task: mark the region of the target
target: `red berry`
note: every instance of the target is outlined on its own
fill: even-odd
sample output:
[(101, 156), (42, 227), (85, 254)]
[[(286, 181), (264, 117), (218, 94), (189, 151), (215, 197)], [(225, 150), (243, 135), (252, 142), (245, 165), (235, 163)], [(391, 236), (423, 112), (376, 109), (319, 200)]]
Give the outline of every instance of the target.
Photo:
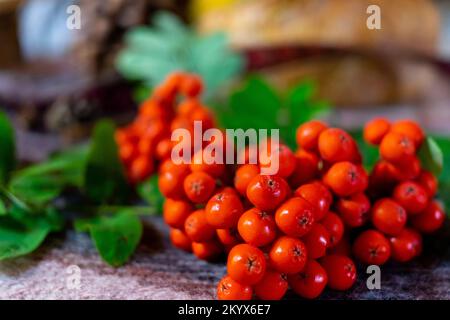
[(240, 284), (240, 283), (234, 280), (228, 275), (221, 279), (217, 287), (217, 296), (219, 300), (251, 300), (252, 296), (252, 290), (251, 286), (247, 285)]
[(192, 241), (197, 242), (204, 242), (212, 240), (215, 234), (215, 229), (207, 222), (205, 212), (203, 209), (199, 209), (190, 214), (186, 219), (184, 228), (186, 233)]
[(326, 272), (328, 276), (328, 285), (331, 289), (336, 290), (344, 291), (350, 289), (356, 281), (356, 268), (353, 261), (349, 258), (345, 256), (337, 255), (329, 255), (322, 258), (321, 263)]
[(356, 258), (362, 262), (369, 265), (375, 264), (376, 265), (381, 265), (388, 261), (391, 253), (390, 246), (389, 242), (384, 235), (377, 231), (373, 230), (367, 230), (360, 234), (355, 241), (353, 247), (353, 252)]
[(445, 220), (446, 215), (440, 204), (435, 200), (428, 205), (424, 211), (415, 216), (411, 217), (411, 222), (413, 227), (420, 232), (425, 233), (432, 233), (438, 230), (443, 224)]
[(434, 197), (437, 191), (438, 186), (438, 182), (436, 177), (431, 173), (427, 171), (423, 170), (417, 179), (417, 181), (421, 186), (425, 188), (430, 199)]
[(315, 214), (315, 221), (320, 221), (328, 212), (330, 207), (333, 200), (332, 194), (330, 192), (322, 183), (318, 182), (307, 184), (301, 186), (295, 191), (295, 195), (304, 199), (314, 206), (316, 207)]
[(340, 198), (337, 202), (336, 206), (339, 213), (343, 221), (347, 226), (352, 227), (359, 227), (365, 224), (369, 219), (370, 201), (364, 193), (359, 193), (346, 198)]
[(246, 244), (239, 244), (232, 249), (229, 253), (227, 263), (227, 270), (229, 275), (236, 281), (243, 284), (253, 285), (259, 282), (263, 278), (266, 268), (266, 261), (263, 252), (256, 247)]
[(393, 259), (400, 262), (406, 262), (411, 260), (420, 254), (422, 250), (422, 236), (417, 232), (409, 228), (405, 228), (399, 235), (390, 238), (391, 250)]
[(293, 291), (303, 298), (310, 299), (314, 299), (318, 297), (323, 291), (328, 281), (328, 277), (325, 270), (319, 263), (314, 260), (308, 260), (303, 270), (299, 273), (288, 275), (288, 280), (289, 284)]
[(238, 222), (238, 230), (240, 235), (245, 242), (254, 246), (259, 247), (264, 246), (271, 243), (275, 238), (277, 233), (277, 229), (275, 221), (273, 217), (267, 213), (256, 208), (253, 208), (243, 213)]
[(324, 182), (333, 192), (339, 196), (344, 197), (354, 194), (362, 192), (367, 188), (368, 184), (368, 177), (364, 169), (360, 165), (356, 165), (352, 163), (348, 162), (338, 162), (331, 167), (327, 172), (324, 177)]
[(247, 188), (247, 197), (250, 202), (256, 207), (264, 211), (271, 211), (275, 209), (283, 202), (290, 192), (289, 187), (286, 181), (282, 178), (278, 176), (256, 175), (250, 182)]
[(407, 181), (400, 184), (395, 188), (393, 193), (393, 197), (409, 214), (414, 215), (419, 213), (423, 211), (426, 207), (428, 203), (428, 196), (426, 190), (422, 186), (417, 183), (411, 181)]
[(302, 239), (306, 246), (309, 259), (317, 259), (324, 256), (327, 248), (330, 242), (330, 235), (327, 229), (321, 224), (317, 223), (318, 224), (314, 224), (310, 231)]
[(368, 122), (364, 128), (364, 133), (363, 133), (365, 141), (371, 144), (375, 145), (379, 145), (381, 142), (384, 136), (389, 132), (390, 128), (390, 123), (387, 119), (383, 118), (376, 118), (369, 122)]
[(316, 152), (318, 149), (318, 142), (320, 134), (326, 129), (327, 129), (327, 125), (320, 121), (314, 120), (304, 123), (303, 125), (299, 126), (296, 132), (296, 139), (298, 146), (306, 150)]
[(343, 236), (344, 232), (344, 225), (340, 217), (336, 214), (332, 212), (329, 212), (321, 222), (321, 223), (328, 231), (330, 235), (330, 240), (329, 247), (331, 248), (338, 244), (341, 240)]
[(306, 247), (303, 242), (295, 238), (288, 237), (286, 236), (282, 236), (274, 243), (270, 251), (269, 256), (270, 265), (274, 268), (280, 272), (288, 274), (297, 273), (301, 271), (304, 267), (307, 260), (307, 251)]
[(206, 173), (202, 172), (193, 172), (186, 177), (184, 181), (184, 189), (185, 193), (189, 199), (194, 203), (205, 203), (211, 196), (214, 191), (215, 187), (215, 180), (211, 176)]
[(267, 270), (262, 279), (262, 280), (257, 283), (254, 288), (255, 295), (259, 298), (263, 300), (280, 300), (285, 294), (288, 288), (288, 283), (285, 275), (277, 271)]
[(393, 236), (399, 234), (403, 229), (406, 223), (407, 215), (405, 209), (401, 206), (395, 201), (389, 198), (385, 198), (377, 201), (374, 205), (372, 209), (372, 222), (377, 229), (386, 234)]
[(215, 228), (221, 229), (235, 227), (241, 215), (244, 210), (242, 203), (238, 195), (234, 192), (226, 192), (222, 191), (214, 195), (207, 203), (205, 208), (206, 218), (208, 223)]
[(234, 180), (234, 185), (236, 189), (242, 196), (246, 196), (247, 188), (250, 182), (253, 178), (259, 174), (259, 167), (256, 165), (251, 164), (247, 164), (242, 166), (236, 171), (236, 172)]
[(268, 155), (264, 155), (264, 153), (260, 152), (259, 157), (261, 170), (268, 169), (273, 165), (273, 161), (278, 161), (278, 170), (275, 174), (283, 178), (287, 178), (294, 172), (296, 165), (296, 158), (293, 152), (285, 145), (281, 143), (274, 147), (275, 149), (273, 152), (271, 149), (272, 147), (270, 143), (268, 143)]
[(295, 197), (290, 199), (281, 205), (278, 209), (275, 214), (275, 220), (277, 225), (281, 231), (290, 236), (295, 237), (300, 237), (308, 233), (311, 229), (314, 223), (315, 209), (309, 202), (302, 198), (298, 197)]
[(361, 157), (359, 153), (357, 145), (353, 138), (346, 132), (344, 130), (336, 128), (330, 128), (325, 130), (320, 134), (318, 142), (319, 151), (322, 158), (323, 159), (328, 162), (333, 163), (348, 161), (349, 162), (360, 163)]

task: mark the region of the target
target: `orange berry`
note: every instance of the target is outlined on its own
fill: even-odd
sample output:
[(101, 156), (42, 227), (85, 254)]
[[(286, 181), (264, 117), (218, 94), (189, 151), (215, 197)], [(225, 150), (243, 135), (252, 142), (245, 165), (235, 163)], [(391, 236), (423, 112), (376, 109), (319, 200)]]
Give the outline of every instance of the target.
[(223, 278), (220, 281), (217, 288), (217, 296), (219, 300), (251, 300), (253, 292), (252, 287), (248, 285), (244, 285), (234, 280), (228, 275)]
[(194, 154), (192, 163), (190, 165), (190, 169), (194, 172), (204, 172), (215, 178), (217, 178), (221, 176), (225, 171), (225, 164), (223, 163), (212, 163), (208, 164), (205, 160), (213, 160), (211, 159), (205, 159), (206, 154), (204, 154), (204, 150), (200, 150)]
[(131, 163), (129, 174), (129, 177), (132, 183), (138, 183), (143, 181), (146, 179), (153, 173), (154, 169), (154, 165), (150, 158), (145, 156), (141, 156), (137, 158)]
[(162, 165), (160, 171), (161, 171), (158, 177), (158, 183), (159, 189), (164, 196), (168, 198), (177, 199), (184, 199), (186, 196), (184, 190), (183, 182), (190, 172), (188, 165), (182, 164), (177, 165), (170, 160), (166, 160)]
[(389, 132), (382, 140), (380, 146), (380, 153), (383, 159), (390, 162), (394, 164), (402, 165), (408, 162), (415, 155), (416, 149), (412, 140), (407, 136), (403, 134), (393, 132)]
[(236, 172), (234, 180), (234, 186), (239, 193), (243, 196), (245, 196), (248, 185), (253, 178), (257, 175), (259, 174), (259, 168), (257, 165), (249, 164), (248, 164), (240, 166)]
[(330, 192), (327, 187), (320, 182), (315, 182), (307, 184), (301, 186), (295, 191), (295, 195), (304, 199), (314, 206), (316, 207), (315, 214), (315, 221), (320, 221), (328, 212), (333, 200), (332, 194)]
[(186, 233), (191, 240), (195, 242), (204, 242), (212, 240), (215, 235), (215, 229), (207, 223), (205, 212), (202, 208), (193, 212), (186, 218), (184, 228)]
[(164, 220), (169, 226), (173, 228), (182, 229), (184, 226), (186, 218), (192, 213), (194, 209), (192, 205), (188, 202), (180, 200), (166, 199), (163, 206), (163, 216)]
[(446, 215), (440, 204), (436, 201), (431, 201), (428, 205), (425, 210), (417, 215), (412, 216), (411, 219), (412, 226), (419, 232), (428, 234), (437, 231), (443, 224), (446, 218)]
[(419, 125), (419, 124), (414, 121), (410, 120), (401, 120), (396, 122), (392, 125), (391, 130), (392, 132), (400, 134), (405, 135), (414, 143), (416, 149), (419, 149), (424, 139), (425, 135), (422, 129)]
[(183, 184), (185, 193), (189, 199), (194, 203), (206, 203), (211, 196), (214, 191), (216, 182), (211, 176), (206, 173), (202, 172), (193, 172), (186, 177)]
[(287, 183), (284, 179), (278, 176), (256, 175), (250, 182), (247, 188), (247, 197), (250, 202), (256, 207), (264, 211), (271, 211), (277, 208), (285, 199), (289, 195), (290, 191), (289, 185)]
[(178, 248), (187, 252), (191, 252), (192, 250), (192, 242), (189, 238), (182, 230), (171, 228), (170, 231), (170, 239), (173, 245)]
[(171, 140), (169, 139), (163, 139), (157, 143), (155, 151), (155, 157), (159, 160), (164, 160), (170, 157), (171, 155), (172, 148), (173, 144)]
[(319, 170), (320, 160), (318, 156), (314, 153), (303, 150), (298, 150), (295, 155), (296, 159), (296, 165), (294, 171), (288, 180), (290, 184), (293, 188), (296, 188), (315, 179), (319, 176)]
[(435, 195), (437, 191), (438, 185), (438, 181), (436, 177), (431, 173), (425, 170), (422, 170), (419, 176), (416, 181), (423, 187), (424, 187), (428, 194), (429, 198), (433, 198)]
[(286, 234), (293, 237), (300, 237), (308, 233), (314, 225), (316, 213), (316, 208), (311, 203), (300, 197), (293, 197), (281, 205), (277, 210), (275, 216), (275, 220), (278, 228)]
[(276, 271), (267, 270), (263, 277), (254, 287), (255, 295), (259, 298), (263, 300), (278, 300), (282, 299), (286, 292), (288, 288), (288, 283), (286, 277), (287, 276), (282, 273)]
[(323, 159), (331, 163), (346, 161), (360, 163), (361, 157), (356, 143), (352, 137), (348, 133), (341, 129), (335, 128), (330, 128), (325, 130), (320, 134), (318, 146), (319, 146), (319, 152), (322, 158)]
[(390, 128), (390, 123), (387, 119), (383, 118), (376, 118), (366, 124), (363, 134), (365, 141), (371, 144), (375, 145), (379, 145), (386, 134), (389, 132)]
[(244, 210), (242, 203), (238, 195), (234, 192), (227, 191), (223, 192), (216, 193), (207, 203), (205, 209), (206, 214), (206, 218), (209, 224), (214, 227), (221, 229), (235, 227), (240, 217)]
[(188, 97), (192, 98), (196, 97), (201, 94), (201, 93), (203, 89), (203, 84), (201, 79), (199, 76), (190, 74), (191, 75), (186, 75), (182, 81), (181, 82), (180, 89), (181, 93)]
[(253, 208), (243, 213), (238, 222), (238, 230), (240, 235), (245, 242), (249, 244), (257, 247), (261, 247), (267, 245), (272, 242), (275, 238), (277, 234), (277, 227), (274, 219), (271, 215), (256, 208)]
[(217, 241), (213, 240), (214, 241), (202, 242), (193, 242), (192, 245), (192, 250), (195, 256), (199, 259), (207, 261), (213, 261), (217, 259), (223, 251), (222, 247)]
[(306, 150), (314, 152), (318, 151), (318, 143), (319, 137), (322, 132), (328, 128), (326, 124), (322, 122), (317, 120), (313, 120), (305, 123), (298, 127), (296, 134), (296, 139), (298, 146)]
[(336, 194), (342, 197), (349, 196), (353, 194), (363, 192), (367, 188), (368, 184), (368, 177), (364, 169), (360, 165), (356, 165), (350, 162), (338, 162), (331, 167), (327, 172), (324, 177), (324, 183)]

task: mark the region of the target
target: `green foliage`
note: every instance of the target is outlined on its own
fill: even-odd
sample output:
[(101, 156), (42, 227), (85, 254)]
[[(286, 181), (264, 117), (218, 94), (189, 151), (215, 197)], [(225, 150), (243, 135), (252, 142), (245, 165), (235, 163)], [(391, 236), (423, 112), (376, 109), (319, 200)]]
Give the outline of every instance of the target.
[(423, 143), (420, 149), (418, 154), (423, 168), (433, 173), (434, 175), (439, 177), (442, 171), (443, 167), (444, 157), (442, 151), (434, 139), (429, 136)]
[(279, 95), (274, 88), (258, 77), (250, 77), (246, 82), (243, 87), (232, 94), (230, 98), (227, 106), (218, 109), (217, 115), (222, 126), (226, 128), (234, 129), (241, 128), (245, 130), (250, 128), (259, 129), (280, 129), (280, 138), (292, 148), (295, 148), (295, 132), (297, 127), (301, 124), (307, 121), (324, 114), (328, 111), (328, 105), (324, 102), (314, 99), (314, 85), (310, 82), (304, 82), (298, 85), (285, 95)]
[(8, 181), (11, 173), (15, 166), (15, 144), (14, 131), (10, 123), (6, 114), (0, 111), (0, 184), (6, 184)]
[(85, 220), (77, 220), (75, 226), (76, 230), (83, 232), (89, 231), (96, 247), (102, 258), (109, 264), (116, 267), (126, 263), (130, 257), (134, 252), (141, 239), (143, 231), (142, 223), (137, 216), (127, 211), (121, 211), (112, 216), (107, 217), (103, 216)]
[(137, 190), (140, 197), (148, 203), (157, 212), (162, 212), (163, 205), (164, 201), (164, 197), (160, 191), (158, 185), (158, 175), (154, 175), (144, 182), (139, 185)]
[(126, 181), (121, 163), (118, 154), (118, 149), (114, 139), (115, 127), (112, 122), (104, 120), (98, 123), (94, 131), (87, 158), (84, 174), (84, 181), (83, 190), (89, 197), (98, 203), (105, 203), (109, 201), (123, 200), (127, 197), (129, 188)]
[(126, 47), (118, 57), (116, 66), (120, 73), (129, 79), (143, 82), (146, 87), (153, 87), (163, 81), (168, 74), (175, 71), (182, 71), (195, 72), (203, 78), (206, 85), (206, 97), (209, 98), (218, 90), (220, 86), (237, 76), (243, 69), (243, 58), (230, 50), (226, 36), (222, 34), (215, 34), (207, 36), (199, 36), (179, 20), (176, 16), (161, 11), (153, 17), (153, 26), (140, 26), (134, 28), (126, 34)]

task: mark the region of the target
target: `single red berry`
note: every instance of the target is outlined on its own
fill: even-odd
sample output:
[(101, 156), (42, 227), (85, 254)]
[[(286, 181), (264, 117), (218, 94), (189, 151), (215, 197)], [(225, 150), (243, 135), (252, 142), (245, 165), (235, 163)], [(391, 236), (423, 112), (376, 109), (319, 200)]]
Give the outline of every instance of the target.
[(267, 154), (264, 154), (264, 152), (259, 152), (259, 159), (261, 171), (266, 170), (274, 166), (276, 161), (278, 164), (278, 171), (273, 173), (283, 178), (287, 178), (294, 172), (296, 165), (296, 158), (293, 152), (285, 145), (281, 143), (274, 146), (270, 143), (268, 143)]
[(367, 188), (368, 184), (368, 178), (367, 174), (364, 169), (360, 165), (356, 165), (352, 163), (348, 162), (338, 162), (333, 165), (326, 173), (323, 179), (325, 184), (337, 195), (343, 197), (349, 196), (354, 194), (363, 192)]
[(288, 288), (288, 284), (286, 275), (282, 273), (275, 271), (271, 270), (267, 270), (263, 277), (254, 287), (255, 295), (259, 298), (263, 300), (278, 300), (282, 299), (286, 292)]
[(322, 258), (321, 263), (322, 266), (325, 270), (328, 276), (328, 285), (331, 289), (336, 290), (344, 291), (350, 289), (356, 281), (356, 268), (354, 262), (349, 258), (345, 256), (337, 255), (329, 255)]
[(348, 161), (348, 162), (359, 163), (361, 162), (361, 156), (358, 150), (357, 144), (354, 140), (348, 133), (341, 129), (335, 128), (330, 128), (325, 130), (320, 134), (318, 142), (319, 151), (321, 158), (328, 162), (333, 163)]
[(305, 123), (298, 127), (296, 134), (296, 139), (298, 146), (306, 150), (316, 152), (318, 149), (318, 142), (320, 134), (326, 129), (327, 129), (327, 125), (320, 121), (314, 120)]
[(416, 149), (413, 141), (406, 135), (394, 132), (391, 131), (383, 137), (380, 146), (380, 153), (383, 159), (394, 164), (401, 165), (406, 163), (416, 154)]
[(419, 213), (423, 211), (426, 207), (428, 203), (428, 195), (426, 190), (419, 184), (415, 182), (410, 181), (406, 181), (401, 183), (395, 188), (393, 193), (393, 197), (409, 214), (414, 215)]
[(406, 262), (411, 260), (417, 256), (422, 252), (422, 237), (419, 233), (414, 230), (409, 228), (405, 228), (399, 235), (390, 238), (391, 250), (393, 259), (400, 262)]
[(238, 222), (238, 230), (240, 235), (245, 242), (252, 245), (257, 247), (261, 247), (270, 244), (275, 238), (277, 234), (277, 227), (273, 216), (257, 208), (253, 208), (243, 213)]
[(410, 139), (414, 142), (415, 147), (418, 149), (421, 145), (425, 137), (425, 135), (421, 127), (415, 122), (411, 120), (401, 120), (394, 123), (391, 128), (391, 131), (397, 133), (406, 135)]
[(266, 270), (266, 260), (262, 251), (255, 247), (247, 244), (239, 244), (232, 249), (229, 253), (227, 263), (227, 270), (229, 275), (236, 281), (243, 284), (253, 285), (259, 282), (263, 277)]
[(433, 202), (429, 203), (425, 210), (417, 215), (411, 217), (411, 222), (413, 227), (420, 232), (425, 233), (432, 233), (438, 230), (443, 224), (446, 218), (446, 215), (440, 204), (436, 201), (431, 201)]
[(289, 183), (292, 187), (296, 188), (304, 184), (312, 181), (319, 176), (319, 167), (321, 163), (320, 159), (315, 153), (300, 149), (295, 153), (296, 161), (296, 165), (293, 173), (289, 178)]
[(315, 221), (320, 221), (328, 212), (330, 207), (333, 200), (332, 194), (330, 192), (322, 183), (318, 182), (314, 182), (300, 186), (295, 192), (295, 195), (302, 198), (306, 200), (310, 203), (316, 208), (315, 213)]
[(314, 299), (318, 297), (323, 291), (328, 281), (328, 277), (325, 270), (319, 263), (314, 260), (308, 260), (303, 270), (299, 273), (288, 275), (288, 282), (293, 291), (303, 298), (310, 299)]
[(406, 224), (407, 216), (405, 209), (401, 206), (395, 201), (389, 198), (385, 198), (377, 201), (374, 205), (372, 209), (372, 222), (375, 227), (382, 232), (386, 234), (391, 236), (398, 235), (402, 230)]
[(377, 231), (373, 230), (367, 230), (360, 234), (356, 239), (353, 246), (353, 252), (356, 258), (362, 262), (369, 265), (381, 265), (388, 261), (391, 253), (389, 241), (387, 239), (383, 234)]
[(192, 241), (199, 242), (203, 242), (210, 241), (214, 237), (215, 233), (215, 229), (207, 222), (205, 212), (203, 209), (199, 209), (190, 214), (186, 219), (184, 227), (186, 233)]
[(343, 236), (344, 232), (344, 225), (341, 218), (335, 213), (331, 212), (329, 212), (321, 222), (321, 223), (328, 231), (330, 235), (330, 239), (329, 246), (331, 248), (337, 245), (341, 240)]
[(289, 187), (286, 181), (282, 178), (278, 176), (256, 175), (250, 182), (247, 188), (247, 197), (250, 202), (256, 207), (264, 211), (271, 211), (277, 208), (285, 199), (288, 195), (290, 191)]
[(280, 272), (288, 274), (297, 273), (301, 271), (304, 267), (307, 260), (307, 251), (306, 247), (304, 243), (298, 239), (286, 236), (282, 236), (274, 243), (269, 253), (269, 257), (270, 265), (274, 268)]
[(180, 229), (184, 228), (184, 224), (186, 219), (194, 210), (193, 206), (189, 202), (185, 201), (179, 200), (166, 199), (163, 206), (163, 216), (165, 223), (169, 225), (170, 227)]
[(245, 164), (247, 165), (242, 165), (236, 172), (234, 180), (234, 185), (236, 189), (242, 196), (246, 196), (247, 188), (250, 182), (254, 177), (258, 175), (260, 171), (258, 166), (253, 164)]
[(295, 197), (290, 199), (281, 205), (278, 209), (275, 214), (275, 220), (278, 228), (286, 234), (293, 237), (300, 237), (308, 233), (311, 229), (314, 224), (315, 209), (309, 202), (302, 198), (298, 197)]
[(242, 203), (238, 195), (234, 192), (223, 191), (214, 195), (208, 202), (205, 208), (206, 218), (208, 223), (213, 227), (221, 229), (235, 227), (240, 217), (244, 210)]
[(379, 145), (381, 142), (383, 138), (389, 131), (391, 126), (389, 121), (387, 119), (383, 118), (376, 118), (369, 122), (365, 125), (363, 134), (364, 138), (365, 141), (371, 144), (375, 145)]
[(192, 245), (192, 251), (193, 253), (198, 259), (208, 261), (215, 261), (223, 252), (223, 248), (217, 240), (210, 240), (212, 241), (202, 242), (193, 242)]
[(422, 170), (419, 176), (416, 181), (423, 187), (424, 187), (427, 192), (429, 198), (432, 199), (435, 195), (437, 191), (438, 186), (438, 182), (436, 177), (431, 173), (427, 171), (423, 170)]
[(170, 239), (173, 245), (178, 248), (187, 252), (191, 252), (192, 250), (192, 242), (190, 239), (182, 230), (171, 228), (170, 231)]
[(225, 229), (217, 229), (216, 232), (218, 240), (225, 246), (229, 246), (233, 247), (238, 244), (242, 243), (243, 241), (238, 232), (237, 228), (229, 228)]
[(219, 300), (251, 300), (253, 292), (252, 287), (248, 285), (244, 285), (234, 280), (228, 275), (223, 278), (220, 281), (217, 288), (217, 296)]
[(348, 226), (353, 228), (363, 226), (369, 219), (370, 201), (367, 196), (363, 193), (357, 193), (357, 194), (344, 198), (340, 198), (337, 202), (336, 206), (339, 213), (344, 223)]
[(306, 246), (308, 254), (309, 259), (317, 259), (324, 256), (326, 254), (326, 250), (330, 242), (330, 235), (327, 229), (323, 225), (316, 223), (306, 235), (302, 239)]
[(194, 203), (206, 203), (213, 193), (215, 188), (216, 183), (214, 179), (206, 173), (202, 172), (193, 172), (186, 177), (184, 181), (184, 190), (187, 197)]

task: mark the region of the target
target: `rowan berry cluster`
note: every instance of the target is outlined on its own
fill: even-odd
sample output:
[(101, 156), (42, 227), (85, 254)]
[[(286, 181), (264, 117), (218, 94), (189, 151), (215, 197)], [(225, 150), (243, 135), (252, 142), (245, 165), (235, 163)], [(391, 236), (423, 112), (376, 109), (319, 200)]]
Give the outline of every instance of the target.
[(202, 80), (198, 76), (179, 72), (171, 74), (162, 84), (156, 87), (151, 97), (140, 106), (139, 113), (132, 123), (125, 127), (117, 130), (116, 135), (116, 141), (119, 147), (120, 158), (125, 167), (128, 180), (133, 184), (141, 182), (157, 171), (159, 164), (169, 157), (173, 146), (171, 139), (171, 131), (182, 127), (192, 132), (194, 121), (202, 121), (204, 130), (214, 126), (213, 116), (208, 109), (201, 104), (200, 97), (203, 90)]
[[(417, 123), (407, 120), (391, 123), (385, 119), (375, 119), (364, 127), (364, 138), (369, 143), (379, 146), (380, 159), (368, 175), (362, 164), (362, 157), (356, 141), (345, 130), (330, 127), (321, 121), (311, 121), (300, 126), (296, 134), (298, 148), (295, 152), (282, 143), (271, 144), (269, 160), (278, 157), (279, 169), (276, 175), (261, 174), (263, 168), (269, 165), (257, 146), (248, 146), (244, 151), (246, 162), (240, 165), (225, 164), (225, 154), (221, 154), (222, 163), (204, 162), (204, 148), (195, 153), (190, 164), (175, 164), (170, 157), (172, 146), (168, 134), (177, 127), (192, 130), (193, 121), (201, 121), (203, 129), (214, 128), (214, 120), (198, 100), (202, 83), (195, 75), (173, 74), (142, 107), (140, 114), (134, 123), (117, 134), (121, 156), (132, 182), (141, 181), (154, 170), (155, 164), (159, 164), (158, 177), (159, 189), (166, 198), (163, 210), (163, 218), (170, 227), (170, 238), (175, 247), (195, 254), (198, 258), (211, 261), (227, 253), (227, 274), (218, 284), (217, 293), (218, 299), (282, 299), (289, 287), (302, 298), (315, 299), (328, 287), (334, 290), (349, 290), (356, 281), (357, 272), (353, 258), (364, 264), (384, 264), (390, 259), (400, 262), (410, 261), (422, 252), (422, 233), (432, 233), (441, 227), (445, 219), (445, 213), (435, 198), (438, 186), (436, 177), (422, 168), (417, 153), (426, 136)], [(213, 141), (224, 146), (221, 150), (229, 150), (225, 136), (222, 141)], [(249, 156), (255, 148), (257, 153), (256, 163), (252, 163)], [(184, 102), (178, 103), (178, 92), (185, 96)]]

